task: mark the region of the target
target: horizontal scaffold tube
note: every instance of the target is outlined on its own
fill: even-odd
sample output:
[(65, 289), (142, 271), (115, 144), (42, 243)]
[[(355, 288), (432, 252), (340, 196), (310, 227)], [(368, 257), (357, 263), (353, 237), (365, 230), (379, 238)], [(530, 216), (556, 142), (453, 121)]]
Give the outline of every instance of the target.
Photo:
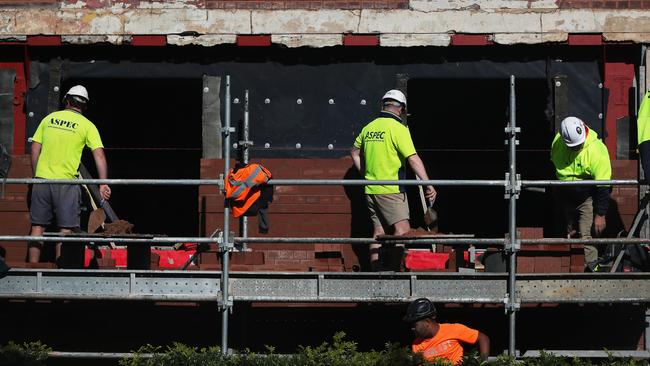
[(637, 185), (641, 183), (636, 180), (574, 180), (570, 181), (552, 180), (521, 180), (521, 185), (525, 187), (531, 187), (554, 186), (583, 186), (606, 185)]
[[(301, 179), (272, 179), (266, 184), (273, 185), (340, 185), (349, 186), (372, 185), (389, 185), (412, 186), (430, 185), (441, 186), (489, 186), (506, 187), (506, 180), (373, 180), (313, 179), (309, 180)], [(212, 185), (223, 186), (223, 180), (217, 179), (94, 179), (46, 179), (24, 178), (9, 178), (3, 181), (6, 184), (91, 184), (128, 185)], [(580, 180), (570, 181), (548, 180), (520, 180), (522, 187), (535, 187), (569, 185), (589, 186), (594, 185), (639, 185), (639, 180)]]
[[(369, 244), (373, 243), (428, 244), (459, 245), (502, 245), (506, 243), (505, 238), (471, 238), (437, 237), (405, 238), (405, 239), (394, 238), (377, 240), (372, 238), (343, 238), (321, 237), (233, 237), (234, 243), (274, 244), (279, 243), (306, 244), (320, 243), (339, 244)], [(188, 242), (195, 243), (222, 243), (222, 238), (216, 237), (212, 238), (204, 237), (157, 237), (145, 238), (78, 236), (52, 235), (54, 236), (0, 236), (0, 241), (32, 241), (78, 243), (86, 242), (103, 243), (131, 243), (154, 244), (172, 244)], [(625, 245), (650, 244), (650, 239), (638, 238), (601, 238), (579, 239), (551, 238), (541, 239), (520, 239), (521, 244), (567, 245), (582, 244), (616, 244)]]

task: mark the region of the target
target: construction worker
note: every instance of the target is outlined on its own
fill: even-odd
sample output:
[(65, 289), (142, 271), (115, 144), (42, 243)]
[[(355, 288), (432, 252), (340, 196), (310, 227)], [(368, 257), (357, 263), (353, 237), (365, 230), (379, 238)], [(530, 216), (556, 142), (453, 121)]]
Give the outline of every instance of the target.
[[(429, 179), (425, 168), (414, 147), (408, 127), (404, 125), (401, 116), (405, 111), (407, 104), (405, 95), (400, 90), (390, 90), (382, 97), (382, 109), (379, 116), (364, 127), (356, 139), (351, 154), (354, 165), (367, 180), (394, 180), (403, 179), (405, 175), (405, 161), (407, 161), (419, 179), (424, 180)], [(393, 235), (404, 235), (410, 231), (409, 210), (406, 194), (403, 186), (393, 185), (367, 185), (365, 188), (366, 200), (373, 224), (373, 238), (383, 234), (390, 230)], [(380, 244), (370, 244), (370, 261), (373, 270), (381, 269), (379, 254)], [(436, 192), (433, 186), (427, 185), (425, 191), (425, 197), (431, 201), (435, 200)]]
[[(88, 93), (85, 87), (78, 85), (72, 87), (64, 96), (63, 101), (65, 108), (47, 115), (40, 123), (31, 140), (31, 161), (35, 178), (48, 180), (63, 179), (76, 179), (83, 149), (86, 145), (90, 148), (97, 168), (99, 179), (107, 179), (107, 164), (101, 139), (97, 129), (93, 123), (83, 116), (89, 101)], [(35, 184), (32, 188), (30, 212), (31, 236), (42, 236), (46, 227), (55, 223), (61, 233), (69, 233), (80, 226), (80, 201), (81, 193), (79, 185), (44, 184)], [(39, 262), (42, 243), (33, 241), (29, 246), (29, 262), (34, 263)], [(109, 185), (100, 185), (99, 189), (102, 199), (108, 200), (112, 194)], [(61, 243), (57, 243), (55, 249), (56, 260), (60, 259)]]
[(432, 361), (436, 359), (444, 359), (449, 361), (455, 365), (462, 363), (463, 353), (463, 348), (461, 343), (472, 344), (478, 344), (479, 352), (481, 359), (486, 361), (489, 355), (490, 349), (490, 341), (489, 337), (479, 331), (457, 323), (438, 323), (436, 317), (437, 313), (434, 304), (426, 298), (418, 298), (408, 305), (406, 316), (402, 319), (406, 322), (410, 323), (413, 331), (416, 337), (412, 344), (412, 351), (415, 353), (422, 353), (424, 357), (427, 361)]
[[(580, 180), (611, 180), (611, 165), (608, 150), (595, 131), (591, 130), (583, 121), (575, 117), (567, 117), (561, 123), (561, 130), (554, 138), (551, 150), (551, 159), (556, 169), (556, 175), (558, 179), (563, 181)], [(580, 238), (590, 238), (600, 236), (606, 227), (606, 215), (609, 205), (610, 193), (609, 186), (567, 186), (556, 190), (557, 203), (566, 229), (564, 233), (567, 237), (576, 236)], [(598, 249), (592, 245), (584, 245), (585, 266), (592, 270), (596, 269), (598, 258)]]
[(646, 181), (648, 181), (648, 177), (650, 177), (650, 89), (645, 94), (641, 102), (637, 118), (638, 148), (641, 160), (642, 167)]

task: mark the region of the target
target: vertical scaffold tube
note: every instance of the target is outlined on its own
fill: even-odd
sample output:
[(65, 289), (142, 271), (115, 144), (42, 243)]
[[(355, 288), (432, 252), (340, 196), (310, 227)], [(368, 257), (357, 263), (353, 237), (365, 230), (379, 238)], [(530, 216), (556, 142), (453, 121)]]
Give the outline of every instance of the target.
[[(227, 206), (224, 204), (223, 240), (221, 251), (222, 261), (222, 279), (221, 283), (222, 299), (222, 335), (221, 350), (222, 354), (228, 354), (228, 324), (230, 307), (228, 299), (229, 275), (229, 251), (227, 247), (230, 240), (230, 212)], [(224, 133), (224, 144), (223, 142), (224, 151), (223, 155), (224, 159), (224, 179), (230, 168), (230, 139), (231, 115), (230, 76), (226, 74), (225, 99), (225, 113), (223, 135)]]
[[(242, 136), (243, 141), (242, 152), (243, 163), (248, 165), (249, 161), (249, 98), (249, 90), (245, 90), (244, 101), (244, 116)], [(240, 221), (241, 225), (241, 229), (240, 231), (241, 237), (248, 238), (248, 220), (247, 216), (242, 216)], [(247, 246), (247, 243), (243, 243), (242, 250), (246, 250)]]
[(509, 160), (510, 164), (509, 171), (509, 182), (510, 186), (509, 205), (509, 242), (511, 247), (508, 251), (509, 257), (509, 261), (508, 292), (509, 296), (507, 305), (509, 321), (509, 355), (516, 356), (515, 330), (516, 320), (516, 256), (517, 250), (516, 245), (517, 241), (516, 220), (516, 202), (518, 193), (516, 189), (517, 185), (516, 164), (516, 145), (517, 141), (516, 128), (516, 104), (515, 77), (511, 74), (510, 81), (510, 92), (509, 153)]

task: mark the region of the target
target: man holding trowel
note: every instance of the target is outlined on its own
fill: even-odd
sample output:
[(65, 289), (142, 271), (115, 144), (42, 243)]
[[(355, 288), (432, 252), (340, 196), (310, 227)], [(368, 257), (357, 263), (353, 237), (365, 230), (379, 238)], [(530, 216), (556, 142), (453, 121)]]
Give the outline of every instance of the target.
[[(408, 128), (403, 123), (401, 116), (405, 111), (407, 103), (405, 95), (400, 90), (389, 90), (382, 99), (382, 109), (379, 116), (364, 127), (354, 142), (351, 154), (355, 166), (367, 180), (394, 180), (405, 179), (405, 161), (407, 161), (418, 178), (422, 180), (429, 179), (423, 163), (416, 151)], [(373, 238), (383, 234), (390, 230), (393, 235), (404, 235), (410, 231), (409, 210), (406, 194), (403, 186), (369, 185), (365, 187), (366, 200), (374, 227)], [(370, 259), (372, 270), (381, 270), (379, 254), (381, 244), (370, 244)], [(427, 185), (424, 194), (427, 200), (432, 203), (436, 197), (436, 191), (433, 186)]]
[[(71, 88), (63, 98), (65, 109), (47, 115), (40, 123), (32, 138), (31, 159), (35, 179), (76, 179), (82, 153), (85, 146), (90, 148), (97, 168), (99, 179), (107, 179), (107, 165), (102, 142), (97, 129), (93, 123), (83, 116), (89, 100), (88, 93), (85, 87), (78, 85)], [(30, 211), (31, 229), (31, 236), (42, 236), (46, 227), (55, 223), (61, 233), (69, 233), (80, 226), (80, 197), (81, 193), (79, 185), (46, 184), (34, 184), (32, 190)], [(29, 263), (39, 262), (42, 243), (32, 241), (29, 245)], [(100, 185), (99, 189), (102, 199), (108, 200), (112, 194), (109, 185)], [(57, 243), (55, 251), (57, 261), (61, 253), (61, 243)]]

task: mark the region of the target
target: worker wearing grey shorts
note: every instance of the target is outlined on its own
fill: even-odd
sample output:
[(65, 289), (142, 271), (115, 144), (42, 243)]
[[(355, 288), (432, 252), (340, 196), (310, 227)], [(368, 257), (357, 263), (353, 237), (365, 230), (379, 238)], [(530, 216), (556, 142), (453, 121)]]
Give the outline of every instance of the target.
[[(400, 116), (405, 112), (406, 104), (406, 98), (400, 90), (389, 90), (382, 99), (382, 109), (380, 115), (364, 127), (356, 139), (350, 154), (355, 166), (367, 180), (395, 180), (404, 179), (405, 173), (406, 160), (419, 179), (424, 180), (429, 179), (425, 168), (414, 147), (409, 130), (404, 124)], [(365, 190), (367, 203), (373, 225), (373, 238), (391, 231), (395, 235), (404, 235), (410, 231), (409, 212), (407, 197), (403, 186), (393, 185), (366, 185)], [(370, 263), (373, 270), (383, 269), (380, 262), (380, 244), (370, 244)], [(436, 194), (434, 187), (429, 185), (425, 190), (425, 197), (431, 201), (435, 200)], [(402, 258), (393, 258), (392, 262), (400, 263)]]
[[(78, 85), (71, 88), (64, 97), (65, 109), (47, 115), (40, 123), (32, 138), (31, 159), (35, 178), (47, 180), (68, 179), (76, 179), (81, 157), (84, 147), (90, 148), (97, 167), (99, 179), (107, 179), (107, 165), (99, 132), (93, 123), (83, 116), (89, 100), (87, 91), (85, 87)], [(34, 184), (32, 188), (30, 211), (31, 229), (30, 236), (42, 236), (46, 227), (55, 224), (61, 233), (70, 233), (80, 226), (80, 186), (61, 184)], [(39, 262), (42, 246), (41, 242), (30, 242), (29, 247), (29, 263)], [(102, 199), (106, 200), (110, 199), (111, 191), (108, 185), (100, 185), (99, 189)], [(54, 247), (57, 262), (61, 254), (61, 242)]]

